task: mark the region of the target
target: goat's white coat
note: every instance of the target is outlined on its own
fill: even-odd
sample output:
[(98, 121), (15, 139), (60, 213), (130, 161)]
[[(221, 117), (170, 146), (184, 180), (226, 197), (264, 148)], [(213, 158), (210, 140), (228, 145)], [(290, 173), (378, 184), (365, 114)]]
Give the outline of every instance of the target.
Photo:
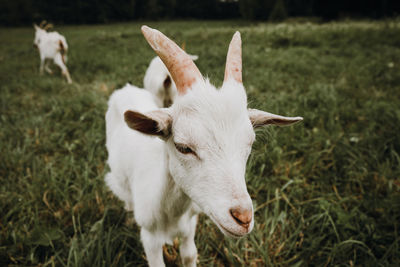
[(112, 171), (106, 175), (106, 183), (119, 198), (124, 201), (128, 210), (134, 210), (135, 221), (142, 227), (141, 234), (142, 241), (145, 245), (146, 255), (156, 255), (155, 259), (149, 259), (150, 264), (156, 266), (163, 266), (162, 245), (166, 243), (171, 243), (176, 236), (182, 237), (182, 244), (185, 244), (181, 251), (188, 258), (196, 260), (196, 249), (193, 241), (197, 217), (190, 200), (174, 182), (167, 169), (167, 158), (165, 144), (161, 139), (142, 134), (129, 128), (124, 121), (123, 115), (126, 110), (132, 109), (144, 112), (158, 109), (150, 92), (127, 84), (123, 89), (116, 91), (109, 100), (109, 108), (106, 115), (107, 147), (109, 154), (108, 162)]
[[(301, 117), (293, 118), (283, 117), (255, 110), (248, 112), (246, 94), (242, 84), (228, 77), (221, 88), (217, 89), (207, 81), (197, 81), (183, 94), (176, 98), (174, 103), (170, 108), (159, 109), (150, 92), (130, 85), (114, 92), (109, 101), (109, 106), (106, 116), (107, 147), (109, 155), (108, 163), (112, 171), (106, 175), (106, 183), (115, 194), (124, 201), (127, 209), (134, 211), (135, 220), (141, 227), (141, 237), (147, 258), (150, 266), (163, 266), (162, 247), (164, 243), (171, 243), (176, 236), (181, 238), (180, 252), (184, 266), (195, 266), (197, 254), (194, 237), (198, 212), (205, 212), (224, 234), (234, 237), (239, 237), (249, 233), (254, 225), (252, 201), (247, 191), (245, 180), (245, 167), (255, 136), (251, 120), (253, 115), (257, 115), (257, 125), (275, 123), (273, 119), (284, 119), (287, 124), (299, 121)], [(124, 120), (124, 114), (128, 110), (133, 110), (146, 116), (168, 133), (160, 138), (145, 134), (131, 129)], [(249, 223), (241, 224), (231, 215), (231, 210), (238, 207), (250, 212)], [(176, 149), (175, 144), (186, 144), (196, 153), (183, 154)]]
[[(52, 72), (46, 63), (46, 59), (52, 60), (56, 65), (60, 67), (62, 73), (66, 78), (68, 83), (72, 82), (70, 75), (66, 66), (66, 54), (68, 49), (68, 45), (66, 41), (65, 37), (57, 32), (48, 32), (34, 24), (35, 32), (34, 45), (36, 45), (38, 49), (40, 57), (40, 72), (43, 73), (44, 68), (47, 72), (52, 73)], [(61, 48), (60, 42), (63, 44)]]
[[(176, 101), (169, 111), (175, 119), (173, 128), (182, 129), (172, 139), (166, 142), (158, 138), (145, 135), (129, 128), (124, 121), (123, 115), (125, 111), (131, 109), (145, 113), (158, 108), (150, 92), (130, 85), (113, 93), (109, 101), (109, 108), (106, 115), (107, 146), (111, 171), (106, 177), (107, 184), (118, 197), (125, 202), (128, 210), (134, 210), (135, 221), (142, 227), (142, 239), (149, 239), (148, 243), (161, 245), (165, 243), (171, 243), (175, 236), (182, 237), (182, 245), (188, 254), (187, 259), (195, 258), (196, 252), (193, 240), (198, 211), (203, 211), (214, 221), (223, 232), (229, 235), (242, 235), (252, 230), (254, 220), (248, 230), (241, 229), (230, 215), (229, 209), (241, 203), (251, 208), (252, 204), (245, 185), (244, 176), (246, 160), (251, 148), (251, 144), (254, 139), (254, 133), (247, 112), (246, 96), (242, 87), (236, 83), (234, 88), (217, 90), (209, 83), (206, 87), (198, 86)], [(173, 141), (180, 143), (189, 143), (196, 146), (198, 155), (204, 161), (200, 164), (190, 155), (186, 160), (175, 150)], [(183, 170), (179, 165), (183, 162), (188, 165)]]

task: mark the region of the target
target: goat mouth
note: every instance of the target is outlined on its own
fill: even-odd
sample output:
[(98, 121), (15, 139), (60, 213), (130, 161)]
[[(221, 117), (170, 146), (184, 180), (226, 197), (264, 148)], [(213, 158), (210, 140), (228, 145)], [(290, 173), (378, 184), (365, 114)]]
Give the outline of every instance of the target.
[(234, 238), (240, 238), (247, 234), (249, 233), (247, 232), (242, 234), (238, 234), (233, 232), (225, 227), (220, 223), (216, 220), (214, 216), (210, 216), (214, 222), (220, 229), (223, 233)]
[(223, 224), (218, 224), (219, 226), (223, 231), (224, 232), (229, 233), (227, 234), (235, 238), (239, 238), (245, 235), (246, 234), (241, 235), (237, 235), (239, 234), (234, 233), (223, 226), (221, 225)]

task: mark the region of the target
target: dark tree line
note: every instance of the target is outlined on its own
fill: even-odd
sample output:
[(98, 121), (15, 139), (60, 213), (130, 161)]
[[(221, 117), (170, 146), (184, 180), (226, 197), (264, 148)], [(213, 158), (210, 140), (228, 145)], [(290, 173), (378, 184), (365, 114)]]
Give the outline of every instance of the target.
[(34, 22), (39, 22), (44, 19), (56, 23), (68, 23), (72, 24), (89, 23), (105, 23), (115, 21), (124, 21), (146, 19), (154, 20), (187, 18), (202, 19), (218, 19), (241, 18), (251, 20), (267, 20), (278, 21), (288, 17), (307, 16), (319, 17), (328, 20), (343, 17), (378, 18), (396, 16), (400, 13), (400, 0), (394, 0), (67, 0), (0, 0), (0, 25), (25, 25)]
[(390, 17), (400, 15), (400, 1), (396, 0), (239, 0), (238, 2), (241, 16), (247, 19), (264, 20), (280, 20), (289, 17), (307, 17), (311, 16), (315, 17), (319, 17), (326, 20), (336, 19), (343, 17), (370, 18), (377, 19), (385, 17)]

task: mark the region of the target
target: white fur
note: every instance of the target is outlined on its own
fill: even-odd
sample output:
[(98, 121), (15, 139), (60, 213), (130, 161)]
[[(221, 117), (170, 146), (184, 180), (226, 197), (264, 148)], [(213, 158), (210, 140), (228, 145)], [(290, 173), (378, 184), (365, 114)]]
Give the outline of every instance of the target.
[[(168, 70), (165, 65), (158, 56), (153, 58), (148, 67), (145, 74), (143, 82), (144, 88), (150, 91), (153, 95), (156, 103), (159, 108), (166, 107), (165, 104), (171, 102), (173, 103), (177, 95), (177, 89), (175, 83), (172, 78)], [(164, 82), (169, 78), (171, 82), (170, 87), (166, 88)], [(199, 56), (195, 55), (189, 55), (193, 60), (197, 60)]]
[[(129, 128), (124, 121), (123, 114), (129, 108), (144, 113), (158, 108), (148, 91), (129, 85), (113, 93), (109, 101), (109, 108), (106, 115), (107, 146), (111, 171), (106, 177), (107, 184), (118, 197), (125, 202), (128, 209), (133, 209), (136, 222), (142, 227), (142, 240), (151, 266), (162, 266), (162, 244), (171, 242), (177, 236), (182, 238), (181, 252), (183, 260), (187, 266), (194, 266), (197, 252), (193, 240), (198, 211), (204, 211), (224, 233), (233, 236), (240, 236), (249, 233), (253, 226), (253, 221), (248, 229), (244, 229), (235, 222), (230, 214), (229, 209), (238, 205), (244, 205), (251, 209), (252, 203), (247, 191), (244, 178), (245, 164), (251, 148), (251, 144), (254, 139), (254, 133), (247, 112), (246, 96), (243, 87), (239, 84), (233, 82), (218, 90), (208, 83), (205, 87), (197, 85), (186, 95), (179, 99), (168, 111), (175, 120), (172, 127), (174, 135), (165, 142), (158, 138), (145, 135)], [(190, 155), (182, 155), (174, 148), (174, 142), (189, 143), (194, 146), (201, 161)]]
[[(288, 118), (256, 110), (248, 111), (246, 94), (243, 85), (232, 79), (227, 79), (221, 88), (217, 89), (207, 81), (198, 81), (191, 86), (184, 95), (177, 97), (171, 107), (159, 109), (150, 92), (130, 85), (114, 92), (109, 101), (109, 107), (106, 115), (107, 147), (109, 155), (108, 162), (111, 169), (105, 179), (108, 186), (125, 203), (127, 210), (133, 210), (135, 219), (141, 229), (141, 239), (150, 266), (164, 266), (162, 251), (163, 244), (172, 242), (175, 237), (181, 237), (180, 253), (184, 266), (195, 266), (197, 255), (194, 237), (198, 212), (204, 212), (224, 234), (233, 237), (242, 237), (253, 230), (254, 220), (252, 202), (247, 190), (245, 180), (245, 167), (255, 136), (252, 123), (256, 122), (257, 127), (267, 124), (279, 124), (284, 125), (300, 121), (300, 117)], [(248, 224), (239, 223), (231, 211), (240, 209), (247, 212)], [(146, 121), (157, 122), (158, 130), (150, 134), (147, 127), (141, 128), (144, 117)], [(178, 151), (176, 144), (183, 144), (191, 148), (196, 153), (183, 153)], [(127, 112), (126, 123), (123, 115), (128, 109), (136, 112)], [(153, 136), (157, 133), (161, 138)]]
[[(68, 45), (66, 41), (65, 37), (57, 32), (48, 32), (34, 24), (35, 32), (34, 44), (38, 49), (41, 63), (40, 64), (40, 72), (42, 75), (44, 68), (47, 72), (52, 73), (49, 67), (46, 63), (46, 60), (52, 60), (56, 65), (60, 67), (62, 73), (66, 78), (68, 83), (72, 82), (70, 75), (66, 66), (66, 54), (68, 49)], [(62, 43), (64, 53), (63, 55), (60, 43)]]

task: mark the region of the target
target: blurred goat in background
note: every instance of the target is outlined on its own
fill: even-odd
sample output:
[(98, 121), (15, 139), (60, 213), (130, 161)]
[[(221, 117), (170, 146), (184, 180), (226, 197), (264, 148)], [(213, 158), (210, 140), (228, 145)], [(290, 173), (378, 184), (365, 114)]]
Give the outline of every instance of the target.
[[(172, 78), (167, 68), (160, 58), (158, 56), (153, 58), (148, 67), (145, 74), (143, 84), (144, 82), (144, 88), (152, 93), (154, 97), (156, 103), (159, 108), (166, 108), (172, 105), (177, 94), (177, 89), (175, 83)], [(198, 55), (189, 55), (192, 60), (198, 60)], [(185, 44), (186, 43), (182, 44), (182, 49), (185, 50)]]
[(72, 81), (68, 70), (66, 66), (67, 55), (68, 46), (65, 37), (57, 32), (46, 32), (54, 25), (50, 24), (43, 20), (40, 26), (33, 24), (35, 31), (34, 46), (38, 49), (40, 56), (40, 72), (42, 75), (44, 70), (51, 74), (52, 72), (48, 65), (48, 60), (52, 60), (56, 65), (60, 67), (62, 73), (66, 78), (68, 83), (72, 83)]

